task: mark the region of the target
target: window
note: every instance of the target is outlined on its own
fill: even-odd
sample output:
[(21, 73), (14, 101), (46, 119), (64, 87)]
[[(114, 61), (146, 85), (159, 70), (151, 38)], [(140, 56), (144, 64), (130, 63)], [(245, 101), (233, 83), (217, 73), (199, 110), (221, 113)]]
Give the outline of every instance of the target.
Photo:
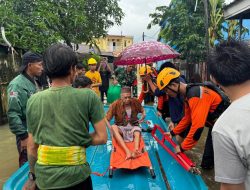
[(124, 47), (128, 46), (127, 45), (127, 41), (125, 39), (124, 43)]

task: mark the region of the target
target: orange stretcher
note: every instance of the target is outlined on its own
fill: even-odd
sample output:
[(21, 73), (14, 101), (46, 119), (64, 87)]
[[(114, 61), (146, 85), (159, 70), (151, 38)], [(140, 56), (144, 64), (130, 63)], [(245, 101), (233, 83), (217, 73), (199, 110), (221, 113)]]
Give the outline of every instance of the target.
[[(111, 179), (113, 175), (113, 171), (116, 169), (129, 169), (133, 170), (138, 168), (141, 167), (148, 167), (149, 169), (150, 175), (154, 178), (156, 177), (155, 174), (154, 170), (151, 163), (148, 153), (145, 148), (145, 145), (142, 137), (140, 138), (140, 142), (139, 151), (143, 152), (142, 153), (139, 157), (132, 159), (125, 160), (126, 155), (124, 151), (120, 146), (114, 137), (112, 139), (112, 144), (113, 146), (110, 158), (109, 176)], [(134, 150), (134, 142), (129, 142), (125, 143), (128, 148), (132, 151)]]

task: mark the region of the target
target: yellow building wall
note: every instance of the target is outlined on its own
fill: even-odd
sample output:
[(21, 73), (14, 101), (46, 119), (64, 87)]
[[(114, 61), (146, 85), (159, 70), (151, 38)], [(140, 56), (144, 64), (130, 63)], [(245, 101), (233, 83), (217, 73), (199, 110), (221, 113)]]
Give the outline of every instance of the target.
[(133, 37), (131, 36), (123, 36), (109, 35), (104, 38), (100, 38), (96, 39), (97, 44), (101, 51), (104, 52), (119, 52), (123, 50), (127, 47), (133, 44)]

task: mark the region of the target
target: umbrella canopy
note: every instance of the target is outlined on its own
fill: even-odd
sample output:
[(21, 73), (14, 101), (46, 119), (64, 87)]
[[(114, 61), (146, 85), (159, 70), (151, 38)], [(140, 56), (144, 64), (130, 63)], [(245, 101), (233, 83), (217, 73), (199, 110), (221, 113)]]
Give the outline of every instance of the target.
[(130, 65), (148, 63), (164, 60), (168, 59), (172, 59), (178, 57), (180, 54), (172, 48), (169, 46), (160, 42), (154, 41), (149, 41), (147, 42), (143, 42), (135, 44), (127, 48), (122, 52), (120, 54), (114, 63), (117, 65)]

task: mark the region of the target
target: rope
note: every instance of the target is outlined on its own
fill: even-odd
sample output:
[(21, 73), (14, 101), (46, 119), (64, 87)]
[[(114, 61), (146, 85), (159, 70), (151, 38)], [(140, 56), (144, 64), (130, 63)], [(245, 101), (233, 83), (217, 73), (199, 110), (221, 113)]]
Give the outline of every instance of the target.
[(108, 168), (102, 173), (96, 172), (92, 172), (92, 174), (100, 177), (106, 176), (104, 175), (108, 172), (109, 168), (109, 165)]

